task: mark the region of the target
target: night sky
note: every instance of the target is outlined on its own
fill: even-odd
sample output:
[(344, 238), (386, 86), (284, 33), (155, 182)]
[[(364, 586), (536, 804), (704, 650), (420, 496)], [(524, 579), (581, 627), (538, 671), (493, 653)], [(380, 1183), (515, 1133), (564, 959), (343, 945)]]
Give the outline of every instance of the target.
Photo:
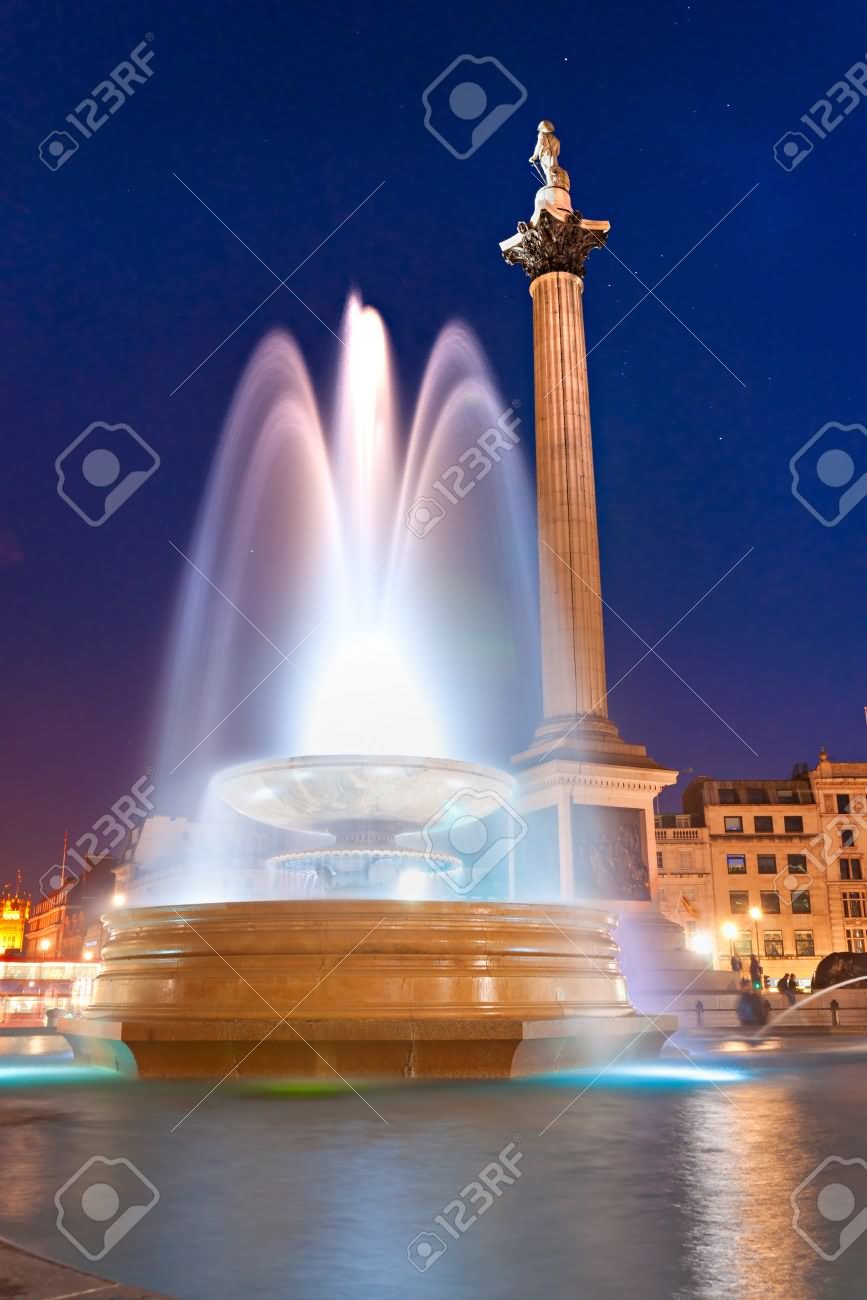
[[(535, 184), (527, 163), (540, 117), (554, 119), (576, 208), (613, 223), (609, 251), (592, 255), (585, 298), (604, 582), (607, 613), (609, 681), (614, 682), (701, 599), (658, 649), (650, 656), (613, 691), (608, 705), (623, 734), (686, 775), (781, 776), (826, 745), (833, 758), (865, 759), (864, 605), (866, 500), (826, 528), (792, 496), (789, 459), (827, 423), (864, 424), (866, 105), (836, 89), (840, 110), (814, 109), (813, 120), (837, 123), (823, 141), (800, 120), (866, 53), (863, 5), (669, 3), (302, 6), (248, 3), (3, 5), (5, 77), (4, 393), (0, 519), (2, 606), (2, 879), (22, 867), (31, 881), (56, 859), (65, 826), (75, 840), (152, 761), (150, 730), (164, 643), (183, 563), (170, 544), (187, 545), (222, 420), (245, 361), (269, 326), (293, 332), (321, 386), (330, 380), (343, 301), (353, 285), (382, 312), (393, 336), (404, 394), (412, 396), (438, 328), (458, 314), (477, 330), (507, 397), (532, 403), (531, 313), (525, 278), (502, 263), (497, 245), (531, 214)], [(57, 496), (54, 458), (93, 420), (130, 424), (159, 452), (161, 468), (103, 527), (90, 528)], [(423, 91), (459, 54), (496, 57), (527, 90), (526, 102), (467, 160), (457, 160), (424, 126)], [(144, 40), (153, 51), (152, 76), (55, 172), (41, 162), (38, 146), (93, 89)], [(185, 185), (268, 264), (285, 276), (356, 210), (289, 282), (251, 315), (277, 282)], [(800, 129), (815, 147), (792, 171), (774, 161), (774, 142)], [(860, 474), (867, 471), (867, 432), (843, 435)], [(441, 100), (443, 130), (467, 137)]]

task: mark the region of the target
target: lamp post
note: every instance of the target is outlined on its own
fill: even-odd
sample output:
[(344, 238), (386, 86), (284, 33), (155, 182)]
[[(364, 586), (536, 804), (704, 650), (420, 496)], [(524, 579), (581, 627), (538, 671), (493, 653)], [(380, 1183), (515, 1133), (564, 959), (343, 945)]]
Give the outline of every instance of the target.
[(730, 958), (733, 972), (735, 969), (734, 961), (735, 953), (734, 941), (738, 932), (737, 928), (733, 922), (730, 921), (723, 924), (721, 928), (724, 936), (729, 940), (730, 948)]
[(749, 913), (750, 917), (754, 924), (755, 942), (755, 948), (756, 956), (760, 958), (759, 941), (758, 923), (762, 918), (763, 914), (760, 908), (755, 906), (750, 908)]

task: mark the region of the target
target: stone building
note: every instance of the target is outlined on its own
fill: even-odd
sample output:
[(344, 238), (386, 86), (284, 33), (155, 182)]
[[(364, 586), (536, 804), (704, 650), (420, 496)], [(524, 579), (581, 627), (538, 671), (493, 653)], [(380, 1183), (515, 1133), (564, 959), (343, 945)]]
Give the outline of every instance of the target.
[(791, 970), (801, 979), (810, 977), (819, 958), (833, 949), (827, 884), (823, 876), (809, 870), (811, 847), (820, 835), (819, 813), (810, 776), (804, 768), (787, 780), (753, 779), (716, 780), (700, 776), (684, 792), (684, 808), (694, 824), (707, 832), (715, 918), (713, 936), (718, 965), (724, 968), (733, 952), (747, 959), (756, 951), (767, 975), (774, 979)]
[(832, 951), (867, 951), (867, 763), (833, 762), (823, 750), (814, 769), (799, 764), (788, 779), (694, 779), (683, 793), (684, 812), (656, 818), (656, 859), (659, 901), (664, 913), (685, 927), (695, 947), (713, 951), (717, 967), (726, 969), (734, 952), (746, 958), (755, 951), (772, 980), (788, 970), (807, 980), (821, 957)]
[(34, 905), (24, 931), (24, 957), (32, 960), (76, 962), (100, 957), (98, 937), (100, 918), (110, 909), (115, 891), (114, 859), (105, 855), (96, 859), (88, 858), (89, 871), (78, 876), (70, 871), (68, 880)]
[(0, 953), (14, 953), (23, 950), (25, 926), (30, 914), (30, 897), (23, 892), (19, 879), (18, 885), (5, 884), (0, 891)]
[(823, 749), (817, 765), (809, 774), (816, 801), (819, 835), (816, 843), (809, 847), (808, 870), (815, 881), (823, 880), (827, 889), (832, 951), (867, 951), (867, 878), (864, 873), (867, 856), (867, 763), (832, 762)]
[(664, 916), (685, 928), (689, 947), (705, 955), (714, 951), (715, 905), (711, 871), (709, 835), (706, 826), (693, 826), (690, 814), (659, 814), (655, 819), (656, 868), (654, 887), (654, 895)]

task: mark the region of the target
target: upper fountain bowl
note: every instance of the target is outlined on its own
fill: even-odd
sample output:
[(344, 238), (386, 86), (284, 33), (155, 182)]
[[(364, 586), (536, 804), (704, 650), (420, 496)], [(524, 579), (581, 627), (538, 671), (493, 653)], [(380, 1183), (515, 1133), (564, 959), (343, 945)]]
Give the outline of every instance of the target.
[(215, 778), (218, 795), (233, 809), (254, 820), (285, 829), (333, 832), (340, 838), (340, 827), (371, 822), (395, 834), (424, 831), (442, 819), (449, 820), (461, 807), (486, 798), (501, 808), (512, 792), (513, 778), (503, 771), (451, 760), (402, 756), (320, 755), (258, 761), (226, 769)]

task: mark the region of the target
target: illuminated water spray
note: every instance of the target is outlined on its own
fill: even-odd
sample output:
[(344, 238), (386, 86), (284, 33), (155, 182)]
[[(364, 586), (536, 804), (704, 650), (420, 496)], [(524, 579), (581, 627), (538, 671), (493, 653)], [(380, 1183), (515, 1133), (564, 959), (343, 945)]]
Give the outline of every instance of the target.
[[(185, 811), (225, 766), (270, 755), (405, 755), (487, 762), (503, 760), (525, 737), (537, 712), (535, 546), (532, 498), (521, 417), (498, 393), (480, 348), (466, 326), (454, 322), (441, 331), (429, 358), (411, 419), (402, 418), (387, 332), (380, 315), (353, 295), (346, 306), (332, 408), (324, 414), (294, 340), (277, 331), (268, 335), (254, 353), (239, 386), (221, 436), (192, 543), (179, 547), (187, 561), (169, 656), (161, 721), (159, 775), (165, 810)], [(213, 833), (206, 849), (190, 849), (208, 876), (208, 897), (226, 896), (228, 887), (216, 886)], [(211, 824), (225, 816), (213, 799), (201, 816)], [(217, 840), (229, 844), (230, 830), (220, 825)]]

